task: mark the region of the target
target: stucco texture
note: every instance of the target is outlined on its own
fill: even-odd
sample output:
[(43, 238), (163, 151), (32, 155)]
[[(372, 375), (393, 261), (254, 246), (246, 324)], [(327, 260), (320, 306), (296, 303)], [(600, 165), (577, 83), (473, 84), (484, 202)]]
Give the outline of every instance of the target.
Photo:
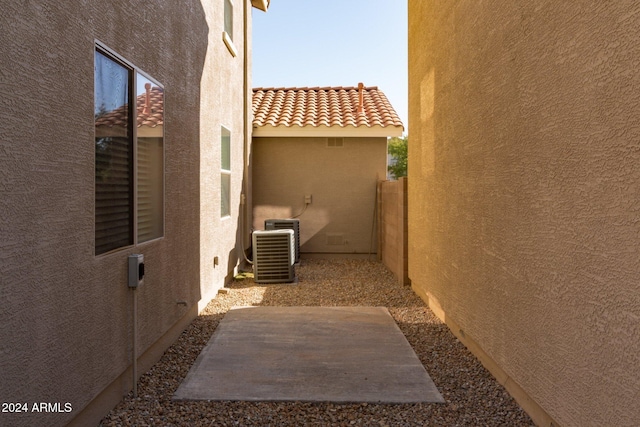
[[(275, 138), (262, 137), (253, 139), (252, 167), (253, 179), (253, 227), (259, 230), (264, 229), (264, 220), (299, 216), (300, 223), (301, 255), (306, 256), (340, 255), (351, 254), (366, 255), (370, 252), (375, 253), (377, 248), (376, 234), (373, 228), (377, 181), (386, 177), (386, 137), (344, 138), (343, 146), (328, 146), (327, 137), (301, 137)], [(305, 208), (306, 195), (311, 195), (311, 203)]]
[(441, 315), (460, 328), (453, 332), (472, 341), (550, 417), (533, 417), (567, 426), (637, 425), (640, 415), (640, 257), (640, 125), (640, 73), (640, 6), (634, 1), (529, 2), (409, 0), (409, 102), (410, 106), (409, 187), (409, 274), (415, 289), (442, 309)]
[[(228, 257), (236, 248), (236, 221), (232, 219), (213, 236), (211, 228), (219, 223), (219, 126), (224, 123), (234, 132), (233, 165), (233, 214), (237, 216), (242, 166), (242, 117), (242, 57), (232, 59), (222, 40), (222, 2), (186, 1), (178, 2), (84, 1), (56, 3), (35, 1), (3, 3), (0, 24), (0, 170), (0, 402), (61, 403), (63, 411), (51, 413), (0, 414), (0, 425), (66, 425), (106, 390), (110, 392), (96, 412), (82, 419), (86, 426), (96, 422), (106, 405), (116, 403), (131, 387), (130, 377), (125, 375), (132, 362), (132, 291), (127, 288), (127, 256), (131, 253), (144, 253), (146, 272), (144, 285), (137, 291), (138, 323), (138, 353), (141, 357), (155, 345), (158, 358), (166, 345), (167, 332), (193, 317), (203, 296), (214, 294), (229, 274)], [(94, 257), (94, 52), (96, 39), (165, 86), (165, 230), (163, 238)], [(234, 19), (239, 42), (242, 38), (242, 7), (236, 7)], [(223, 273), (213, 273), (212, 253), (220, 256)], [(200, 235), (200, 221), (205, 214), (215, 216), (217, 208), (218, 220), (207, 222)], [(215, 174), (202, 172), (204, 158), (214, 164)], [(204, 101), (205, 91), (215, 91), (220, 101)], [(206, 254), (209, 269), (199, 269)], [(201, 239), (213, 239), (201, 248)], [(72, 411), (64, 411), (67, 402)]]
[[(248, 183), (243, 181), (245, 169), (243, 152), (246, 132), (250, 132), (250, 120), (244, 121), (243, 108), (250, 109), (252, 91), (249, 71), (246, 84), (246, 103), (243, 99), (244, 82), (243, 67), (243, 2), (234, 1), (233, 16), (233, 42), (237, 55), (233, 56), (221, 39), (224, 28), (223, 2), (217, 1), (213, 2), (207, 1), (205, 5), (209, 27), (208, 39), (209, 43), (202, 76), (200, 104), (200, 208), (199, 212), (200, 238), (201, 287), (204, 297), (201, 301), (200, 309), (204, 308), (210, 299), (214, 297), (219, 289), (232, 279), (238, 263), (242, 261), (242, 250), (249, 247), (240, 245), (243, 228), (241, 221), (243, 209), (241, 205), (241, 193), (249, 194)], [(230, 132), (230, 215), (221, 215), (221, 144), (222, 126)], [(246, 2), (249, 19), (247, 33), (249, 40), (251, 36), (250, 16), (252, 12), (250, 2)], [(250, 143), (250, 137), (246, 141), (248, 162)], [(249, 56), (251, 46), (247, 46)], [(249, 228), (248, 222), (244, 228)], [(248, 230), (243, 234), (248, 235)]]

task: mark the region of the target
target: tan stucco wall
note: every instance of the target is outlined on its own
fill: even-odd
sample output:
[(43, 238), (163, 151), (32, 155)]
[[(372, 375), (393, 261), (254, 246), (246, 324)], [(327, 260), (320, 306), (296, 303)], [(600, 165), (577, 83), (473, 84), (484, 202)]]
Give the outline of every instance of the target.
[[(303, 256), (327, 254), (367, 254), (371, 251), (375, 254), (377, 243), (373, 223), (377, 180), (386, 177), (386, 138), (344, 138), (344, 145), (340, 147), (327, 147), (327, 137), (311, 138), (254, 138), (252, 162), (253, 176), (254, 229), (264, 230), (264, 220), (272, 218), (289, 218), (301, 213), (305, 205), (305, 195), (312, 195), (312, 202), (300, 217), (301, 251)], [(329, 244), (328, 238), (342, 236), (343, 244)]]
[(409, 0), (409, 83), (410, 127), (409, 168), (409, 274), (415, 289), (441, 309), (440, 315), (458, 326), (454, 333), (470, 341), (551, 417), (535, 416), (540, 424), (554, 420), (564, 426), (636, 425), (640, 417), (638, 386), (640, 382), (640, 221), (640, 149), (640, 101), (640, 5), (631, 1), (608, 2), (592, 1), (570, 2), (439, 1)]
[(396, 277), (399, 285), (409, 285), (408, 270), (408, 229), (407, 225), (408, 207), (407, 181), (406, 177), (402, 177), (397, 180), (391, 181), (380, 181), (378, 188), (378, 257)]
[[(242, 167), (242, 8), (236, 4), (234, 20), (239, 57), (232, 58), (222, 40), (222, 2), (186, 0), (133, 4), (119, 1), (83, 2), (5, 2), (0, 19), (1, 92), (0, 101), (0, 266), (0, 402), (70, 402), (71, 413), (0, 414), (0, 425), (63, 425), (80, 415), (82, 425), (94, 425), (106, 408), (116, 403), (132, 384), (126, 369), (131, 365), (132, 293), (127, 287), (127, 254), (144, 253), (146, 268), (145, 284), (138, 290), (138, 345), (141, 369), (150, 365), (197, 312), (198, 302), (213, 295), (230, 273), (229, 256), (235, 249), (239, 194), (234, 194), (232, 217), (224, 225), (219, 219), (219, 126), (224, 123), (233, 131), (233, 191), (239, 193)], [(101, 42), (165, 85), (165, 238), (102, 256), (94, 257), (94, 39)], [(213, 270), (212, 255), (220, 256), (220, 266)]]

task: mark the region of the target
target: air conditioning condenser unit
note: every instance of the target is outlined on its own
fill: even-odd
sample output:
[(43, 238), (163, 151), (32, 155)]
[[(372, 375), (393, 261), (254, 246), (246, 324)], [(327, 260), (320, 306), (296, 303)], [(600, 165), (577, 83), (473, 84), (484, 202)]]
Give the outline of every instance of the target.
[(253, 252), (254, 279), (256, 283), (286, 283), (295, 281), (295, 246), (294, 231), (289, 229), (254, 231), (252, 236)]
[(290, 229), (294, 231), (295, 247), (295, 261), (296, 263), (300, 261), (300, 232), (299, 219), (266, 219), (265, 222), (265, 230)]

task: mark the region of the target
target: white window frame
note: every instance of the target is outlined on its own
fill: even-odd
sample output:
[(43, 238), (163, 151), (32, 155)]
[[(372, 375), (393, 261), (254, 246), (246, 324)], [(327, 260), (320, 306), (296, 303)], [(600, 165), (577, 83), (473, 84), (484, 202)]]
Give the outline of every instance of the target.
[[(223, 27), (222, 38), (229, 51), (233, 57), (237, 56), (238, 52), (233, 42), (233, 33), (234, 21), (233, 17), (234, 11), (234, 5), (232, 0), (223, 0)], [(227, 28), (227, 15), (230, 19), (230, 26), (231, 27)]]
[[(220, 140), (221, 144), (220, 169), (220, 196), (221, 218), (227, 218), (231, 216), (231, 188), (232, 174), (231, 151), (232, 143), (231, 145), (232, 134), (231, 130), (224, 126), (221, 126), (221, 136)], [(228, 160), (228, 165), (229, 169), (225, 169), (223, 168), (225, 161), (223, 157), (225, 151), (223, 145), (224, 144), (225, 132), (228, 134), (228, 144), (229, 144), (227, 152), (229, 157)], [(225, 193), (224, 189), (225, 181), (223, 177), (227, 177), (228, 187), (226, 194), (227, 198), (226, 202), (227, 212), (224, 209), (225, 203), (224, 196), (225, 198)]]

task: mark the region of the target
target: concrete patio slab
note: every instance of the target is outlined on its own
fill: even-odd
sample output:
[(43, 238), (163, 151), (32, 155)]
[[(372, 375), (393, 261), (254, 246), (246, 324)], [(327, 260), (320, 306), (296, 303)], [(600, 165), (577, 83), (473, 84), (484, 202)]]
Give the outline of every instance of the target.
[(409, 403), (444, 401), (428, 374), (386, 308), (382, 307), (245, 307), (230, 310), (221, 321), (216, 331), (173, 396), (174, 400), (295, 401)]

